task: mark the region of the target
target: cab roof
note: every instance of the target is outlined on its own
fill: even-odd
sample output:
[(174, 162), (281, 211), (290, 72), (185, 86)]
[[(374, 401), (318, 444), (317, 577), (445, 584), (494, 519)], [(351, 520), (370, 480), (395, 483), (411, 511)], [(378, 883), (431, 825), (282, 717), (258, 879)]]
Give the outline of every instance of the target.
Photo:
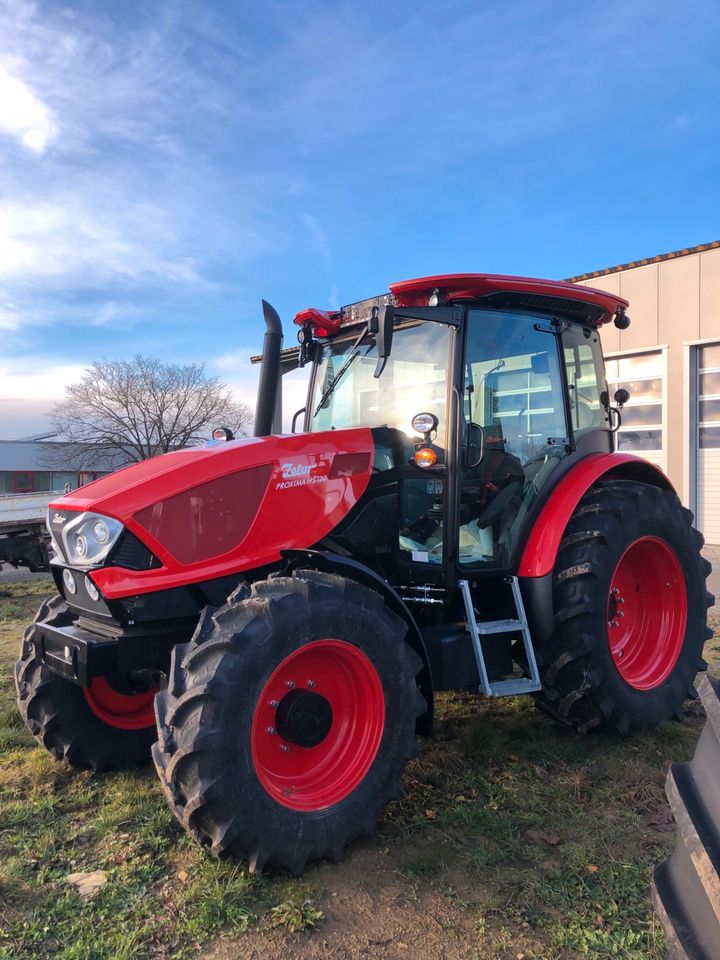
[(356, 323), (370, 315), (372, 308), (389, 302), (402, 307), (428, 306), (431, 297), (437, 297), (436, 303), (449, 303), (457, 301), (475, 301), (490, 306), (543, 311), (579, 322), (600, 325), (611, 321), (619, 313), (624, 313), (628, 306), (628, 300), (604, 291), (567, 282), (504, 275), (463, 273), (431, 276), (390, 283), (390, 293), (351, 304), (336, 311), (321, 311), (314, 308), (303, 310), (295, 316), (294, 321), (298, 326), (311, 325), (316, 336), (331, 337), (339, 333), (342, 327)]
[(433, 276), (402, 281), (390, 284), (390, 289), (399, 306), (416, 306), (427, 305), (429, 297), (434, 293), (448, 302), (460, 300), (478, 300), (495, 305), (543, 310), (596, 324), (610, 322), (618, 312), (624, 312), (628, 306), (627, 300), (604, 291), (567, 282), (503, 275), (466, 273)]

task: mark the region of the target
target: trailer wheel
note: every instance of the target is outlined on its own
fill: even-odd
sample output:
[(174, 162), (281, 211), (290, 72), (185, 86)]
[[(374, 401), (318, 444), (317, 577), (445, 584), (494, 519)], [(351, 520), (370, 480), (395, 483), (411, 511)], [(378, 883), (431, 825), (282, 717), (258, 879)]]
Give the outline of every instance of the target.
[(704, 585), (711, 566), (700, 554), (704, 538), (692, 526), (692, 515), (671, 492), (638, 482), (620, 480), (603, 483), (591, 489), (576, 508), (561, 542), (553, 578), (555, 629), (552, 639), (538, 651), (543, 690), (535, 697), (539, 708), (581, 731), (606, 723), (623, 735), (647, 729), (666, 719), (682, 719), (684, 700), (697, 697), (694, 685), (696, 674), (707, 666), (701, 655), (705, 641), (713, 634), (706, 628), (707, 608), (714, 602)]
[[(87, 690), (53, 673), (36, 658), (33, 641), (35, 627), (33, 623), (25, 632), (15, 671), (18, 707), (26, 725), (37, 741), (58, 760), (65, 760), (73, 767), (98, 771), (133, 768), (148, 762), (150, 755), (150, 748), (156, 737), (153, 706), (155, 689), (132, 694), (123, 692), (120, 684), (112, 678), (95, 678)], [(35, 621), (52, 619), (56, 623), (68, 622), (70, 617), (67, 605), (59, 595), (43, 602)]]
[(401, 776), (407, 761), (418, 753), (414, 721), (427, 708), (414, 680), (422, 662), (404, 640), (406, 624), (388, 610), (378, 593), (339, 576), (304, 570), (293, 576), (262, 581), (232, 597), (224, 607), (206, 610), (191, 641), (173, 649), (169, 686), (155, 699), (159, 738), (152, 755), (168, 802), (185, 830), (219, 857), (248, 860), (252, 872), (271, 864), (300, 875), (309, 859), (341, 859), (345, 846), (359, 836), (375, 833), (377, 817), (389, 800), (402, 797)]

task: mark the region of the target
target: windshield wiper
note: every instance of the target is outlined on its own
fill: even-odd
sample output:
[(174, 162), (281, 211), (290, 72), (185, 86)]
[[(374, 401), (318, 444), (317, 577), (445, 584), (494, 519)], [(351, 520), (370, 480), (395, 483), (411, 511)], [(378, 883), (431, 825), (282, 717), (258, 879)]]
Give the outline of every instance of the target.
[[(336, 387), (360, 352), (359, 348), (360, 344), (369, 331), (369, 327), (366, 325), (354, 342), (352, 346), (350, 354), (336, 375), (332, 380), (325, 390), (313, 414), (313, 418), (325, 407)], [(372, 342), (368, 347), (368, 352), (374, 344)]]

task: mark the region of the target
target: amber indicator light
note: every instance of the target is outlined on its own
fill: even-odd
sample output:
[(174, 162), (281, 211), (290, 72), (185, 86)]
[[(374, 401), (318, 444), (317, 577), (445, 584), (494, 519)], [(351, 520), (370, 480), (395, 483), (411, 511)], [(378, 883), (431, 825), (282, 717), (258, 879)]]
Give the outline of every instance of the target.
[(426, 468), (430, 467), (436, 464), (437, 460), (437, 455), (431, 448), (421, 448), (415, 453), (414, 460), (419, 467)]

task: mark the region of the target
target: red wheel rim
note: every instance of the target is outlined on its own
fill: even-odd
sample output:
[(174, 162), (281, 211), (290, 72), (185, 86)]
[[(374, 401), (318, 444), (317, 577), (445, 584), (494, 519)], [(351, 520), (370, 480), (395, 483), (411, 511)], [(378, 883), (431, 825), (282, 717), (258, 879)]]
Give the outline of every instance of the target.
[(107, 725), (124, 730), (138, 730), (153, 726), (155, 722), (153, 701), (157, 691), (154, 687), (147, 691), (130, 695), (121, 693), (114, 689), (105, 677), (97, 677), (92, 680), (89, 688), (83, 688), (83, 694), (88, 705), (94, 714)]
[(666, 542), (654, 537), (642, 537), (632, 543), (622, 555), (612, 576), (607, 613), (608, 642), (615, 666), (625, 682), (636, 690), (651, 690), (662, 684), (673, 670), (681, 653), (687, 625), (687, 593), (683, 571), (676, 555)]
[[(276, 668), (262, 690), (255, 709), (251, 733), (252, 758), (257, 776), (266, 791), (278, 802), (292, 810), (317, 811), (338, 803), (350, 794), (366, 775), (377, 753), (384, 729), (385, 702), (381, 681), (373, 664), (363, 652), (353, 645), (342, 640), (324, 639), (309, 643), (291, 654)], [(278, 728), (285, 698), (298, 691), (310, 691), (329, 703), (332, 713), (328, 731), (320, 743), (307, 747), (286, 739)]]

